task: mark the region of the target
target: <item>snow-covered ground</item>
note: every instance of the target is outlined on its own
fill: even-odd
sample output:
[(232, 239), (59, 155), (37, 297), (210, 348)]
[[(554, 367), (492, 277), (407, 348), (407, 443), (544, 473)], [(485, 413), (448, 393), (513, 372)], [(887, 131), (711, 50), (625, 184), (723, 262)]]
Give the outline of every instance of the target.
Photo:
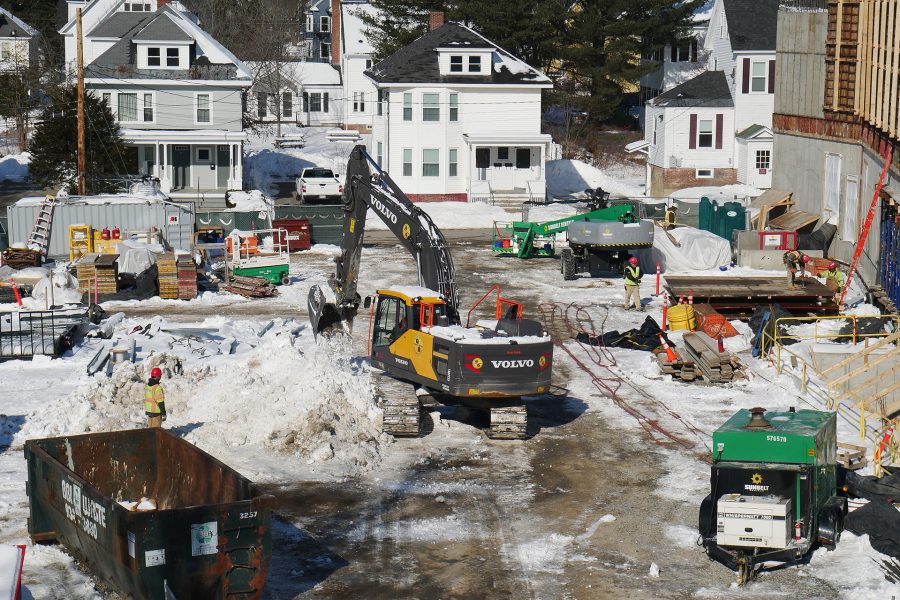
[[(120, 365), (111, 377), (86, 375), (86, 366), (102, 342), (90, 338), (61, 359), (0, 362), (0, 543), (28, 543), (23, 442), (29, 438), (142, 426), (142, 386), (150, 367), (163, 367), (169, 417), (165, 425), (257, 482), (293, 493), (318, 486), (325, 490), (310, 502), (285, 502), (274, 526), (276, 546), (265, 598), (378, 598), (434, 596), (564, 598), (641, 597), (759, 598), (781, 596), (862, 599), (890, 598), (898, 592), (885, 578), (867, 539), (846, 533), (835, 552), (817, 551), (808, 565), (762, 574), (748, 589), (734, 587), (732, 573), (708, 560), (695, 545), (697, 506), (708, 490), (711, 433), (736, 410), (762, 404), (768, 408), (824, 408), (821, 396), (801, 391), (790, 374), (777, 375), (769, 362), (750, 357), (750, 327), (735, 322), (740, 335), (725, 342), (747, 367), (747, 379), (725, 386), (680, 383), (662, 375), (649, 353), (614, 348), (598, 355), (601, 365), (582, 365), (584, 350), (571, 339), (555, 349), (555, 372), (569, 392), (559, 405), (532, 401), (540, 428), (533, 439), (513, 443), (489, 441), (447, 408), (432, 412), (433, 430), (420, 439), (395, 441), (382, 433), (365, 346), (368, 319), (358, 318), (354, 342), (314, 342), (304, 311), (309, 286), (327, 281), (336, 247), (320, 246), (294, 257), (291, 283), (276, 298), (254, 301), (233, 295), (207, 293), (190, 302), (159, 300), (104, 303), (107, 311), (129, 313), (115, 327), (116, 339), (135, 339), (139, 361)], [(623, 310), (620, 278), (561, 280), (556, 260), (495, 259), (485, 246), (451, 241), (465, 308), (493, 283), (503, 284), (504, 296), (524, 300), (530, 316), (580, 303), (579, 320), (607, 331), (632, 329), (647, 315)], [(24, 581), (31, 598), (84, 600), (104, 596), (62, 548), (28, 545)], [(273, 151), (270, 139), (253, 138), (248, 166), (260, 189), (309, 163), (341, 169), (352, 144), (330, 144), (318, 130), (302, 129), (308, 141), (304, 149)], [(414, 265), (401, 249), (389, 244), (364, 248), (359, 293), (413, 281)], [(633, 174), (602, 172), (576, 161), (555, 161), (551, 180), (566, 195), (599, 185), (618, 195), (641, 195)], [(441, 227), (484, 228), (515, 216), (481, 204), (437, 203), (421, 205)], [(624, 407), (628, 405), (677, 436), (683, 445), (656, 442), (650, 426)], [(532, 220), (558, 219), (575, 211), (568, 204), (534, 208)], [(783, 273), (733, 269), (688, 272), (698, 277), (748, 274), (783, 277)], [(858, 422), (842, 412), (838, 439), (856, 442)], [(662, 304), (644, 285), (646, 312), (658, 319)], [(614, 384), (624, 405), (600, 390)]]

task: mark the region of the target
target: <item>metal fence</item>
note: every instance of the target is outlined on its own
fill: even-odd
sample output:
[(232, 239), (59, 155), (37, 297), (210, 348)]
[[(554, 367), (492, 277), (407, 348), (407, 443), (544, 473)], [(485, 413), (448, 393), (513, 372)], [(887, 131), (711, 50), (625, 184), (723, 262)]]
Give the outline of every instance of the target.
[(0, 361), (16, 359), (26, 359), (41, 355), (57, 357), (74, 344), (78, 328), (86, 319), (85, 311), (20, 311), (17, 312), (0, 313)]

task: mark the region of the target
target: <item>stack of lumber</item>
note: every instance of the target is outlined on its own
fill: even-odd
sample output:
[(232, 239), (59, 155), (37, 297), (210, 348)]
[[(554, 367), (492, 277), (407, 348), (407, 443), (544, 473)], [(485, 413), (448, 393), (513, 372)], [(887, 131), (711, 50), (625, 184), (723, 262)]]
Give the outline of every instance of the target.
[(742, 366), (737, 358), (727, 352), (719, 352), (718, 347), (718, 342), (707, 334), (700, 332), (686, 333), (683, 337), (685, 356), (693, 361), (707, 381), (715, 383), (732, 381), (734, 377), (734, 371)]
[(177, 274), (178, 296), (179, 299), (188, 300), (196, 298), (198, 294), (197, 281), (197, 273), (196, 266), (191, 256), (187, 255), (182, 255), (177, 258), (176, 263)]
[(167, 253), (157, 258), (157, 263), (159, 290), (159, 294), (160, 298), (169, 299), (178, 299), (179, 295), (178, 272), (176, 256), (172, 253)]
[(94, 294), (94, 282), (96, 274), (95, 262), (100, 255), (96, 253), (85, 253), (75, 263), (77, 277), (80, 291)]
[(231, 283), (222, 287), (221, 289), (250, 298), (257, 298), (270, 297), (276, 295), (276, 287), (264, 278), (259, 277), (239, 276), (232, 277)]
[(22, 269), (30, 267), (38, 267), (42, 265), (41, 252), (35, 250), (23, 248), (8, 248), (2, 252), (2, 260), (0, 260), (0, 265), (8, 266), (14, 269)]
[(97, 290), (98, 294), (116, 294), (118, 291), (118, 266), (117, 264), (118, 254), (99, 254), (94, 262), (94, 268), (96, 276)]
[(718, 352), (718, 341), (703, 332), (685, 333), (683, 339), (684, 347), (672, 349), (676, 357), (670, 360), (665, 352), (656, 353), (656, 358), (663, 373), (671, 375), (675, 378), (687, 382), (703, 379), (712, 383), (725, 383), (733, 381), (736, 374), (742, 365), (736, 357), (727, 352)]

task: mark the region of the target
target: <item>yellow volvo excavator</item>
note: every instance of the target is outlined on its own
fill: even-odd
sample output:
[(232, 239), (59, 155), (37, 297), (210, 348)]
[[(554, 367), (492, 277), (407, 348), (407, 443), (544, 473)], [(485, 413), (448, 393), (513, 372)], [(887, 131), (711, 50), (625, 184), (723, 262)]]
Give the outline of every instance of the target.
[(370, 352), (373, 365), (384, 371), (378, 382), (384, 410), (383, 430), (396, 436), (419, 436), (421, 408), (415, 390), (421, 388), (437, 400), (449, 404), (460, 404), (490, 412), (489, 437), (501, 439), (521, 439), (527, 436), (527, 409), (522, 397), (548, 393), (551, 386), (553, 344), (539, 322), (522, 318), (522, 304), (498, 297), (494, 319), (488, 327), (463, 327), (460, 320), (454, 267), (445, 238), (427, 214), (410, 201), (387, 174), (376, 167), (374, 175), (368, 166), (375, 163), (361, 145), (355, 147), (349, 160), (343, 199), (345, 217), (341, 254), (336, 260), (337, 269), (328, 286), (312, 286), (308, 299), (309, 316), (316, 334), (348, 333), (363, 301), (356, 290), (367, 211), (371, 207), (417, 261), (419, 285), (378, 290), (376, 295), (367, 297), (364, 306), (372, 310), (370, 329)]

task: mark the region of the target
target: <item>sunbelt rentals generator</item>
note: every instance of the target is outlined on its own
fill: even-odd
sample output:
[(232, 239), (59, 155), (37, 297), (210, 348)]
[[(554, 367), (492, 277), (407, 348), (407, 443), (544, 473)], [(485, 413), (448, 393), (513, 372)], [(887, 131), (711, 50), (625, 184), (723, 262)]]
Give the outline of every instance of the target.
[(737, 412), (713, 434), (711, 492), (702, 502), (699, 517), (699, 528), (704, 548), (710, 557), (737, 571), (741, 585), (748, 582), (763, 563), (794, 563), (801, 560), (819, 543), (832, 550), (839, 539), (847, 509), (846, 498), (837, 494), (836, 413), (810, 410), (767, 412), (761, 407)]

